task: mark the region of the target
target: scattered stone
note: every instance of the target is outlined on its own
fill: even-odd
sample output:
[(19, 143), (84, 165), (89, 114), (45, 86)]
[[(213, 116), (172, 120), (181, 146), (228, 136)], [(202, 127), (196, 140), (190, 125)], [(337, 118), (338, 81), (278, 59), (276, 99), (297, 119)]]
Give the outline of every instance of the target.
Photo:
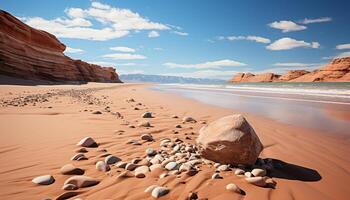
[(81, 153), (79, 153), (75, 155), (70, 159), (73, 160), (79, 161), (82, 160), (87, 160), (87, 157), (85, 157), (85, 154)]
[(228, 171), (230, 169), (228, 165), (220, 165), (217, 169), (217, 170), (222, 171)]
[(92, 112), (92, 114), (102, 114), (102, 112), (100, 111), (96, 111)]
[(54, 183), (55, 180), (53, 176), (49, 175), (42, 175), (44, 176), (39, 176), (35, 178), (32, 179), (32, 182), (38, 185), (49, 185), (53, 183)]
[(142, 118), (152, 118), (152, 113), (150, 112), (146, 112), (142, 114)]
[(149, 167), (151, 172), (152, 171), (153, 171), (157, 169), (162, 169), (163, 168), (161, 164), (154, 164)]
[(244, 175), (245, 171), (241, 169), (236, 169), (234, 173), (236, 175)]
[(135, 128), (135, 126), (133, 125), (128, 125), (129, 128)]
[(171, 118), (178, 118), (178, 116), (176, 115), (172, 115)]
[(138, 166), (138, 165), (132, 163), (128, 163), (125, 167), (125, 169), (131, 171), (135, 170)]
[(214, 173), (211, 178), (214, 179), (222, 179), (223, 177), (218, 173)]
[(69, 178), (64, 182), (65, 186), (67, 184), (72, 184), (79, 188), (92, 186), (98, 184), (99, 182), (99, 181), (93, 178), (86, 176), (73, 176)]
[(117, 163), (116, 166), (116, 167), (121, 168), (125, 168), (128, 163), (127, 162), (123, 162), (121, 161)]
[(176, 162), (172, 161), (173, 162), (168, 162), (170, 163), (166, 164), (165, 168), (170, 171), (176, 169), (178, 165)]
[(189, 169), (191, 170), (186, 171), (186, 174), (189, 176), (193, 176), (197, 174), (199, 172), (194, 168)]
[(250, 172), (246, 172), (244, 173), (245, 177), (249, 177), (247, 178), (252, 177), (253, 177), (252, 173)]
[(205, 158), (216, 162), (237, 165), (237, 164), (252, 165), (254, 164), (263, 148), (263, 147), (259, 139), (254, 130), (246, 120), (243, 116), (238, 114), (239, 115), (232, 115), (221, 118), (201, 128), (199, 132), (200, 133), (196, 141), (199, 146), (200, 154)]
[(142, 121), (144, 122), (140, 122), (138, 125), (138, 127), (151, 127), (151, 126), (150, 122), (146, 121)]
[(142, 136), (141, 134), (141, 139), (144, 140), (149, 141), (153, 141), (153, 138), (151, 134), (143, 134)]
[(75, 151), (78, 153), (86, 153), (89, 151), (85, 148), (81, 148)]
[(196, 120), (193, 118), (189, 116), (184, 116), (186, 117), (183, 117), (182, 121), (184, 122), (195, 123), (196, 123)]
[(82, 175), (84, 174), (84, 170), (80, 168), (73, 166), (75, 165), (69, 164), (67, 164), (63, 166), (60, 170), (61, 174), (66, 175)]
[(152, 195), (154, 198), (158, 198), (165, 195), (169, 193), (170, 190), (164, 187), (161, 187), (159, 186), (155, 188), (152, 190)]
[(77, 190), (78, 188), (76, 185), (72, 184), (64, 184), (62, 188), (64, 190)]
[(117, 162), (121, 161), (121, 159), (115, 156), (111, 155), (107, 156), (105, 159), (105, 163), (109, 165), (114, 164)]
[(143, 191), (146, 193), (151, 193), (153, 190), (154, 189), (157, 187), (160, 187), (157, 185), (152, 185), (148, 187)]
[(147, 173), (151, 170), (148, 169), (150, 168), (146, 166), (139, 166), (141, 167), (137, 167), (135, 170), (135, 177), (140, 178), (144, 178), (146, 173)]
[(84, 138), (77, 143), (78, 146), (87, 147), (96, 147), (98, 146), (94, 139), (93, 139), (90, 137), (86, 137)]
[(193, 192), (189, 193), (189, 194), (187, 199), (190, 200), (197, 200), (198, 198), (198, 194), (196, 192)]
[(146, 150), (146, 154), (149, 156), (154, 156), (158, 153), (153, 149), (151, 148), (147, 148)]
[(99, 171), (106, 172), (110, 170), (110, 167), (103, 161), (98, 161), (96, 164), (96, 169)]
[(132, 98), (130, 98), (125, 101), (129, 102), (127, 103), (134, 102), (136, 101)]
[(251, 184), (262, 187), (265, 187), (267, 183), (266, 182), (266, 178), (264, 177), (248, 177), (250, 178), (245, 178), (246, 181)]
[(233, 192), (240, 194), (241, 194), (242, 190), (235, 184), (233, 183), (229, 183), (231, 184), (226, 185), (226, 189)]
[(176, 128), (181, 128), (183, 127), (179, 124), (174, 127)]
[(137, 145), (141, 145), (141, 143), (137, 140), (133, 139), (129, 139), (126, 143), (127, 144)]
[(254, 169), (250, 172), (256, 177), (261, 176), (262, 177), (266, 175), (266, 170), (257, 168), (255, 169)]

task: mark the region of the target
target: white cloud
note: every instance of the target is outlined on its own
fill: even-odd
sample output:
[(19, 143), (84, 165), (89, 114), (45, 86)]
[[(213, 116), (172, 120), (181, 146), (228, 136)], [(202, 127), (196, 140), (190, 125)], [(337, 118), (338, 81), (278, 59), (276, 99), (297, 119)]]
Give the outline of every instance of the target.
[(66, 53), (83, 53), (84, 51), (84, 50), (76, 48), (66, 47), (65, 51), (63, 52)]
[(155, 48), (154, 49), (154, 50), (159, 51), (163, 51), (163, 48), (157, 47)]
[(168, 73), (160, 74), (158, 75), (173, 76), (189, 77), (194, 78), (206, 78), (219, 79), (228, 80), (237, 73), (241, 72), (243, 71), (236, 71), (228, 70), (230, 71), (212, 70), (200, 70), (198, 71), (191, 72), (177, 73)]
[(307, 28), (306, 26), (300, 25), (297, 24), (292, 21), (287, 21), (281, 20), (283, 21), (276, 21), (269, 24), (268, 25), (273, 28), (282, 30), (282, 32), (286, 32), (297, 31), (303, 30)]
[(124, 74), (143, 74), (146, 73), (142, 70), (120, 70), (119, 68), (118, 73), (119, 75)]
[(161, 35), (156, 31), (151, 31), (148, 33), (148, 37), (151, 38), (159, 37)]
[(127, 47), (119, 46), (117, 47), (110, 47), (110, 50), (123, 52), (132, 53), (136, 51), (135, 49)]
[(323, 17), (319, 18), (311, 19), (306, 18), (299, 23), (305, 24), (318, 23), (333, 21), (332, 20), (332, 18), (328, 17)]
[(300, 40), (296, 40), (292, 38), (285, 37), (275, 41), (266, 47), (267, 49), (272, 50), (287, 50), (300, 47), (315, 48), (319, 48), (320, 44), (317, 42), (311, 42), (311, 43)]
[[(258, 36), (254, 36), (248, 35), (250, 36), (230, 36), (226, 37), (227, 39), (231, 41), (238, 40), (247, 40), (256, 42), (261, 43), (266, 43), (266, 44), (271, 42), (270, 39)], [(221, 40), (226, 38), (223, 37), (222, 39), (222, 36), (219, 36), (218, 39)]]
[(348, 44), (341, 44), (336, 46), (336, 49), (341, 50), (346, 49), (350, 49), (350, 43), (346, 43)]
[(346, 52), (343, 52), (336, 56), (334, 57), (337, 58), (350, 57), (350, 51)]
[(107, 54), (102, 56), (102, 57), (107, 58), (109, 58), (117, 60), (132, 60), (144, 59), (148, 58), (142, 55), (136, 54), (130, 54), (126, 53), (122, 54), (117, 53), (115, 54)]
[(317, 65), (319, 65), (319, 63), (277, 63), (273, 64), (273, 66), (280, 67), (302, 67), (300, 68), (305, 67), (303, 68), (311, 67)]
[[(90, 7), (86, 9), (78, 8), (69, 8), (65, 10), (67, 17), (62, 17), (50, 20), (45, 19), (38, 17), (34, 17), (22, 18), (24, 22), (33, 27), (39, 29), (44, 30), (62, 38), (69, 38), (93, 40), (103, 41), (123, 37), (131, 33), (131, 31), (146, 30), (154, 31), (155, 30), (167, 30), (171, 29), (167, 25), (149, 20), (148, 18), (143, 17), (139, 14), (128, 9), (119, 8), (97, 2), (92, 2)], [(101, 28), (91, 28), (96, 24), (92, 24), (90, 20), (101, 22), (102, 24)]]
[(168, 62), (169, 63), (165, 63), (162, 65), (172, 68), (187, 68), (206, 69), (215, 69), (223, 67), (237, 67), (246, 66), (246, 64), (237, 61), (226, 59), (224, 60), (211, 61), (207, 62), (194, 64), (180, 64)]
[(173, 31), (173, 33), (181, 36), (188, 36), (189, 34), (185, 32), (175, 31)]
[(86, 61), (89, 63), (98, 65), (103, 66), (116, 66), (116, 64), (111, 62), (97, 61)]

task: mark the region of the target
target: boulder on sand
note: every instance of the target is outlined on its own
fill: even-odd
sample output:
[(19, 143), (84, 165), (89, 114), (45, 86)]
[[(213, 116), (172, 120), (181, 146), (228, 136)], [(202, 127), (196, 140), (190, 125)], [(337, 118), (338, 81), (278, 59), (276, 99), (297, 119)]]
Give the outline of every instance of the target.
[(200, 133), (196, 141), (199, 146), (200, 153), (204, 158), (223, 164), (231, 164), (235, 165), (239, 164), (248, 165), (253, 165), (257, 159), (260, 153), (263, 149), (263, 146), (251, 125), (247, 121), (242, 115), (238, 114), (223, 117), (201, 128), (199, 132)]

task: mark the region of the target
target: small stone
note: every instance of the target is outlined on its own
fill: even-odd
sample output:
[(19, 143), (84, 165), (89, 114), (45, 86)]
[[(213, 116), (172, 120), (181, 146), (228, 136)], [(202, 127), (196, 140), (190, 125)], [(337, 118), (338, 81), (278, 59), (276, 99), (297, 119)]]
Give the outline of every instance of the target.
[(138, 165), (132, 163), (128, 163), (125, 167), (125, 169), (131, 171), (135, 170), (138, 166)]
[(229, 166), (227, 165), (220, 165), (217, 169), (217, 170), (222, 171), (228, 171), (229, 170)]
[(92, 114), (102, 114), (102, 112), (100, 111), (96, 111), (92, 112)]
[(255, 169), (254, 169), (250, 172), (256, 177), (261, 176), (262, 177), (266, 175), (266, 170), (257, 168)]
[(142, 136), (141, 134), (141, 139), (144, 140), (149, 141), (153, 141), (153, 139), (152, 135), (148, 134), (143, 134)]
[(72, 184), (64, 184), (62, 189), (65, 190), (74, 190), (78, 189), (76, 185)]
[(96, 164), (96, 169), (99, 171), (106, 172), (110, 170), (110, 167), (103, 161), (98, 161)]
[(178, 116), (176, 115), (172, 115), (171, 118), (178, 118)]
[(148, 187), (143, 191), (146, 193), (151, 193), (152, 192), (154, 188), (159, 187), (158, 185), (152, 185)]
[(186, 117), (183, 117), (182, 121), (185, 122), (195, 123), (197, 121), (195, 119), (189, 116), (184, 116)]
[(226, 185), (226, 189), (233, 192), (240, 194), (241, 194), (241, 189), (235, 184), (233, 183), (229, 183), (231, 184)]
[(137, 167), (135, 170), (135, 177), (140, 178), (144, 178), (146, 173), (148, 173), (150, 171), (149, 167), (145, 166), (139, 166), (141, 167)]
[(82, 160), (86, 160), (87, 159), (83, 153), (79, 153), (75, 155), (70, 159), (73, 160), (79, 161)]
[(80, 168), (73, 166), (75, 165), (69, 164), (67, 164), (63, 166), (60, 170), (61, 174), (66, 175), (82, 175), (84, 174), (84, 170)]
[(146, 121), (142, 122), (141, 121), (138, 125), (138, 127), (151, 127), (151, 126), (150, 122)]
[(49, 175), (44, 175), (42, 176), (37, 177), (33, 179), (32, 178), (32, 182), (39, 185), (48, 185), (52, 184), (55, 180), (53, 176)]
[(158, 198), (165, 195), (169, 193), (170, 190), (164, 187), (159, 187), (161, 186), (154, 188), (152, 191), (152, 195), (154, 198)]
[(152, 118), (152, 113), (150, 112), (146, 112), (142, 114), (142, 118)]
[(236, 169), (234, 173), (236, 175), (244, 175), (245, 171), (241, 169)]
[(115, 156), (111, 155), (107, 156), (105, 159), (105, 163), (109, 165), (114, 164), (120, 161), (121, 161), (121, 159)]
[(197, 200), (198, 198), (198, 196), (196, 192), (193, 192), (189, 193), (189, 194), (187, 199), (190, 200)]
[(186, 174), (189, 176), (193, 176), (197, 174), (199, 172), (194, 168), (189, 169), (191, 170), (186, 171)]
[(137, 140), (133, 139), (129, 139), (126, 143), (127, 144), (137, 145), (141, 145), (141, 143)]
[(90, 137), (86, 137), (84, 138), (77, 143), (78, 146), (87, 147), (96, 147), (98, 146), (94, 139), (93, 139)]
[(244, 173), (245, 177), (249, 177), (247, 178), (252, 177), (253, 177), (252, 173), (250, 172), (246, 172)]
[(170, 163), (166, 164), (165, 168), (170, 171), (176, 169), (176, 167), (179, 165), (175, 162), (168, 162)]
[(179, 124), (174, 127), (176, 128), (181, 128), (183, 127)]
[(121, 162), (123, 161), (119, 162), (116, 164), (116, 167), (121, 168), (125, 168), (128, 163), (126, 162)]
[(133, 125), (128, 125), (129, 128), (135, 128), (135, 126)]
[(72, 184), (79, 188), (92, 186), (98, 184), (99, 182), (99, 181), (93, 178), (86, 176), (73, 176), (69, 178), (64, 182), (64, 185), (68, 184)]
[(153, 156), (157, 154), (157, 153), (154, 149), (150, 148), (147, 148), (146, 150), (146, 154), (149, 156)]
[(154, 164), (149, 167), (151, 172), (152, 171), (153, 171), (159, 168), (160, 169), (162, 169), (163, 168), (161, 164)]
[(249, 183), (257, 186), (264, 187), (266, 186), (266, 178), (264, 177), (248, 177), (250, 178), (245, 178), (245, 180)]
[(222, 179), (223, 177), (218, 173), (214, 173), (211, 178), (214, 179)]
[(75, 151), (78, 153), (86, 153), (89, 151), (85, 148), (81, 148)]

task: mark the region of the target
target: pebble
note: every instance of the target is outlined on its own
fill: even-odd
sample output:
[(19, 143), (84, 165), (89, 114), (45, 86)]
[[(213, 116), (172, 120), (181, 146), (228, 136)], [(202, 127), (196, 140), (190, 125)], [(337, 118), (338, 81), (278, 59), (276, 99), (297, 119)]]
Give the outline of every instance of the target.
[(168, 162), (170, 163), (166, 164), (165, 168), (170, 171), (176, 169), (176, 168), (178, 165), (176, 162), (172, 161), (173, 162)]
[(32, 179), (32, 182), (39, 185), (49, 185), (53, 183), (54, 183), (55, 180), (53, 176), (51, 175), (42, 175), (44, 176), (39, 176), (35, 178)]
[(266, 170), (257, 168), (255, 169), (254, 169), (250, 172), (256, 177), (261, 176), (262, 177), (266, 175)]
[(154, 189), (157, 187), (160, 187), (157, 185), (152, 185), (148, 187), (143, 191), (146, 193), (151, 193), (153, 190)]
[(67, 164), (63, 166), (60, 170), (61, 174), (66, 175), (82, 175), (84, 174), (84, 170), (80, 168), (73, 166), (75, 165), (69, 164)]
[(77, 143), (78, 146), (87, 147), (96, 147), (98, 146), (94, 139), (93, 139), (90, 137), (86, 137), (84, 138)]
[(146, 173), (148, 173), (150, 171), (149, 167), (145, 166), (139, 166), (141, 167), (137, 167), (135, 170), (135, 177), (140, 178), (144, 178)]
[(126, 143), (127, 144), (137, 145), (141, 145), (141, 143), (137, 140), (133, 139), (129, 139)]
[(106, 172), (110, 170), (110, 167), (103, 161), (98, 161), (96, 164), (96, 169), (99, 171)]
[(116, 164), (116, 167), (121, 168), (125, 168), (128, 163), (126, 162), (121, 162), (123, 161), (119, 162)]
[(262, 187), (266, 186), (266, 178), (264, 177), (248, 177), (250, 178), (245, 178), (246, 181), (251, 184)]
[(138, 125), (138, 127), (151, 127), (151, 126), (150, 122), (146, 121), (142, 122), (141, 121)]
[(64, 184), (62, 189), (65, 190), (75, 190), (79, 188), (75, 185), (73, 184)]
[(189, 122), (194, 123), (197, 121), (195, 119), (189, 116), (184, 116), (186, 117), (183, 117), (182, 121), (185, 122)]
[(158, 153), (153, 149), (151, 148), (147, 148), (146, 150), (146, 154), (149, 156), (154, 156)]
[(146, 112), (142, 114), (142, 118), (152, 118), (152, 113), (150, 112)]
[(108, 155), (105, 159), (105, 163), (109, 165), (114, 164), (122, 160), (118, 157), (112, 155)]
[(236, 175), (244, 175), (245, 171), (241, 169), (236, 169), (234, 173)]
[(240, 194), (241, 194), (241, 189), (235, 184), (233, 183), (229, 183), (231, 184), (226, 185), (226, 189), (233, 192)]
[(134, 169), (138, 167), (138, 165), (132, 163), (128, 163), (125, 167), (125, 169), (131, 171), (136, 170)]
[(102, 112), (100, 111), (96, 111), (92, 112), (92, 114), (102, 114)]
[(70, 159), (73, 160), (79, 161), (82, 160), (86, 160), (87, 159), (83, 153), (79, 153), (75, 155)]
[(142, 140), (151, 141), (153, 141), (153, 138), (151, 134), (142, 134), (141, 137)]
[(229, 166), (227, 165), (220, 165), (217, 169), (217, 170), (222, 171), (228, 171), (229, 170)]
[(97, 184), (100, 182), (97, 179), (86, 176), (73, 176), (69, 178), (64, 182), (65, 186), (67, 184), (72, 184), (79, 188), (92, 186)]
[(176, 115), (172, 115), (171, 118), (178, 118), (178, 116)]
[(154, 198), (158, 198), (165, 195), (169, 193), (170, 190), (164, 187), (157, 186), (159, 187), (155, 187), (152, 191), (152, 195)]
[(245, 172), (244, 175), (248, 178), (253, 177), (252, 173), (250, 172)]
[(78, 153), (86, 153), (89, 151), (85, 148), (81, 148), (75, 151)]
[(187, 199), (190, 200), (197, 200), (198, 198), (198, 196), (196, 192), (193, 192), (189, 193), (189, 194)]
[(163, 168), (161, 164), (154, 164), (149, 167), (151, 172), (152, 171), (153, 171), (159, 168), (160, 169), (162, 169)]
[(211, 178), (214, 179), (222, 179), (223, 177), (218, 173), (214, 173)]
[(176, 128), (181, 128), (183, 127), (179, 124), (174, 127)]

